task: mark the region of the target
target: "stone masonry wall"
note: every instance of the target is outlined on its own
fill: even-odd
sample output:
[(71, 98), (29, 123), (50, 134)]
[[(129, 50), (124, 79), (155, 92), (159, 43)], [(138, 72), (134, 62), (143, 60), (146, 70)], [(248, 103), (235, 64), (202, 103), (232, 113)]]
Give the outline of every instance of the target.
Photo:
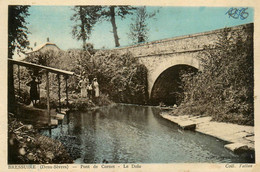
[[(217, 40), (217, 33), (218, 33), (224, 29), (217, 29), (219, 30), (214, 30), (212, 31), (195, 34), (177, 37), (161, 40), (145, 43), (135, 45), (127, 47), (113, 49), (113, 50), (121, 53), (125, 53), (129, 51), (135, 56), (138, 57), (157, 55), (172, 53), (195, 51), (202, 50), (205, 45), (211, 45), (213, 46)], [(231, 27), (232, 30), (240, 30), (244, 27), (251, 29), (253, 28), (253, 24), (251, 22), (250, 24), (235, 26), (236, 27)]]
[[(224, 30), (222, 29), (217, 30), (195, 34), (156, 41), (140, 44), (135, 45), (127, 47), (113, 49), (112, 51), (122, 54), (127, 52), (131, 52), (134, 56), (139, 58), (139, 61), (147, 67), (148, 71), (148, 91), (150, 96), (153, 85), (156, 80), (162, 72), (171, 67), (175, 65), (181, 64), (188, 65), (192, 66), (202, 71), (202, 67), (200, 63), (200, 57), (199, 52), (203, 52), (205, 46), (209, 46), (213, 48), (216, 43), (218, 38), (217, 34)], [(238, 31), (245, 27), (253, 32), (253, 23), (242, 25), (229, 28), (233, 31)]]

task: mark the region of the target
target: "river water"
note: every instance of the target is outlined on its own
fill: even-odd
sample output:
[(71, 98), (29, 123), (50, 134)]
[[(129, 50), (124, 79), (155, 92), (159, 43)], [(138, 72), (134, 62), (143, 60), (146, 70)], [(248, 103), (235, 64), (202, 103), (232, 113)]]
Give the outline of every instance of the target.
[(69, 121), (63, 119), (63, 124), (52, 130), (52, 138), (70, 137), (74, 139), (78, 148), (70, 151), (75, 154), (75, 163), (158, 163), (190, 163), (205, 162), (209, 163), (246, 162), (252, 161), (244, 156), (238, 156), (229, 151), (224, 148), (224, 142), (220, 141), (215, 138), (201, 134), (196, 132), (179, 130), (178, 126), (166, 120), (159, 116), (160, 109), (153, 107), (149, 107), (117, 104), (113, 106), (101, 108), (84, 112), (72, 112), (69, 116)]

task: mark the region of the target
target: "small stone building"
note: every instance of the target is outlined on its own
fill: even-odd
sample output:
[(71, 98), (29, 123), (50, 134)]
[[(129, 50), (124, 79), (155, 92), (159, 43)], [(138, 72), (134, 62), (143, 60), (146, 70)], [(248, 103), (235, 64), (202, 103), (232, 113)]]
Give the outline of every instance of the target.
[(53, 51), (60, 51), (60, 49), (56, 44), (49, 42), (47, 42), (43, 44), (35, 47), (32, 49), (32, 51), (25, 53), (28, 55), (32, 54), (33, 53), (40, 52), (44, 53), (44, 52), (52, 50)]

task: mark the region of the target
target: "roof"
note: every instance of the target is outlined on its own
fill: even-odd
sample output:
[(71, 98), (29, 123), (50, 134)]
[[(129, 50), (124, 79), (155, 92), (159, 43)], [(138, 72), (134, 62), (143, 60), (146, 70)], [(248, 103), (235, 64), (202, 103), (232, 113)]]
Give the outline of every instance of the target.
[(25, 53), (28, 54), (39, 51), (46, 46), (51, 45), (52, 45), (58, 48), (59, 49), (60, 49), (55, 43), (47, 42), (46, 43), (39, 45), (32, 49), (34, 50), (27, 52)]
[(41, 65), (36, 64), (28, 62), (22, 61), (11, 59), (8, 58), (8, 62), (12, 64), (15, 64), (31, 68), (45, 69), (46, 70), (53, 73), (65, 75), (74, 75), (74, 72), (72, 72), (68, 71), (55, 68)]

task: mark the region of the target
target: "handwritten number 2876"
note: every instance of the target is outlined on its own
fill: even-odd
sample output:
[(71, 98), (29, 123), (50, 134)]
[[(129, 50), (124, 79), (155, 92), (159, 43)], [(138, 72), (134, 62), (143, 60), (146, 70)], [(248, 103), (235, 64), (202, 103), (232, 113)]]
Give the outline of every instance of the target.
[(231, 8), (225, 13), (229, 15), (229, 17), (231, 17), (235, 19), (241, 18), (239, 19), (243, 20), (246, 19), (249, 15), (249, 13), (245, 11), (249, 8)]

